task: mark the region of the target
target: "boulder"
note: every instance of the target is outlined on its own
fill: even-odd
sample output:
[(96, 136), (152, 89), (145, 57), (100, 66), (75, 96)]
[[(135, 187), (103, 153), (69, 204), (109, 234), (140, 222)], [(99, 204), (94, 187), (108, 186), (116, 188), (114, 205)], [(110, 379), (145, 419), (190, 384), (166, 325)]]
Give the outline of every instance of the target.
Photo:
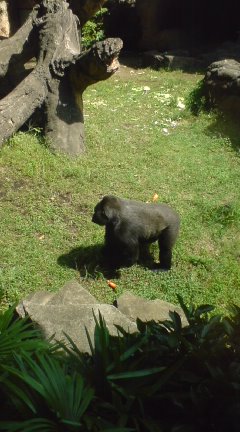
[(170, 303), (160, 300), (147, 300), (134, 295), (130, 292), (126, 292), (117, 299), (117, 307), (107, 304), (99, 304), (95, 298), (81, 285), (77, 281), (73, 280), (65, 284), (63, 288), (57, 293), (39, 291), (30, 295), (19, 304), (16, 309), (17, 314), (21, 317), (28, 316), (35, 325), (40, 328), (44, 337), (48, 339), (51, 338), (56, 341), (62, 340), (69, 345), (67, 334), (71, 338), (81, 352), (90, 352), (90, 349), (86, 332), (86, 328), (92, 341), (94, 337), (95, 321), (94, 315), (98, 319), (100, 313), (103, 317), (109, 330), (110, 334), (114, 336), (118, 334), (116, 326), (120, 326), (129, 333), (133, 333), (138, 331), (136, 323), (137, 318), (145, 322), (153, 320), (157, 322), (169, 319), (169, 311), (175, 311), (180, 315), (183, 325), (187, 325), (187, 321), (181, 308)]
[(204, 90), (208, 100), (209, 104), (213, 106), (217, 106), (225, 110), (230, 111), (234, 114), (238, 113), (239, 118), (240, 100), (240, 61), (232, 59), (224, 59), (224, 60), (213, 62), (207, 69), (206, 74), (204, 80)]
[(25, 311), (33, 322), (37, 324), (42, 331), (45, 338), (51, 338), (53, 335), (53, 339), (57, 341), (61, 340), (68, 343), (65, 333), (74, 341), (80, 351), (85, 352), (90, 352), (90, 349), (86, 333), (86, 328), (93, 342), (95, 324), (94, 315), (98, 318), (100, 312), (104, 319), (111, 335), (117, 335), (117, 330), (115, 325), (121, 326), (125, 331), (129, 331), (130, 333), (137, 332), (137, 328), (136, 324), (123, 315), (118, 309), (111, 305), (103, 304), (79, 304), (75, 305), (71, 304), (47, 304), (42, 307), (32, 302), (23, 301)]
[(181, 319), (183, 325), (187, 325), (187, 321), (182, 309), (181, 308), (170, 303), (159, 299), (153, 300), (147, 300), (141, 297), (135, 295), (127, 291), (119, 297), (117, 301), (118, 309), (130, 319), (135, 322), (137, 318), (144, 322), (153, 320), (157, 322), (169, 319), (169, 311), (176, 311), (180, 315)]
[(134, 323), (121, 313), (118, 309), (111, 305), (105, 304), (98, 304), (97, 300), (84, 288), (76, 281), (70, 281), (57, 293), (39, 291), (30, 295), (17, 306), (16, 311), (20, 317), (28, 316), (41, 330), (45, 338), (51, 338), (53, 335), (53, 340), (62, 340), (68, 343), (65, 334), (69, 335), (81, 352), (90, 352), (86, 331), (87, 327), (91, 339), (93, 340), (95, 324), (94, 315), (98, 318), (100, 312), (104, 318), (111, 335), (117, 335), (117, 331), (115, 325), (119, 325), (126, 331), (133, 332), (137, 331), (136, 323)]

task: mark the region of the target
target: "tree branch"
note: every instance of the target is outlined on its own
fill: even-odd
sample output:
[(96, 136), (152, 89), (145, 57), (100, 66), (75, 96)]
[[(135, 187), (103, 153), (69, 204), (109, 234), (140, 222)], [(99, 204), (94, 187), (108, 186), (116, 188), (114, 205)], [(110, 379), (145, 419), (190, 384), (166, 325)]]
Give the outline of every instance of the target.
[(10, 63), (13, 64), (20, 55), (23, 61), (27, 61), (29, 58), (33, 57), (36, 46), (33, 41), (34, 39), (32, 34), (34, 27), (34, 23), (38, 13), (38, 9), (34, 8), (26, 22), (23, 25), (11, 38), (1, 41), (0, 46), (0, 77), (4, 77), (8, 70)]
[(88, 86), (102, 80), (106, 80), (119, 69), (118, 57), (123, 45), (122, 39), (116, 38), (108, 38), (103, 41), (97, 42), (88, 50), (81, 54), (79, 59), (74, 66), (71, 67), (71, 75), (74, 85), (78, 92), (82, 93)]

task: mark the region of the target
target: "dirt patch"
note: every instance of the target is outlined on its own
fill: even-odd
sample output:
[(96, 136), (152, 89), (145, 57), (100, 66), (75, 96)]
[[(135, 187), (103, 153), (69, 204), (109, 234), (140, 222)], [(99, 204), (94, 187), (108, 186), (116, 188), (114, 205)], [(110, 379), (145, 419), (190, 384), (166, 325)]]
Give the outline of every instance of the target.
[(24, 188), (26, 186), (26, 182), (22, 180), (16, 180), (18, 181), (14, 181), (13, 185), (13, 189), (15, 190), (18, 190)]

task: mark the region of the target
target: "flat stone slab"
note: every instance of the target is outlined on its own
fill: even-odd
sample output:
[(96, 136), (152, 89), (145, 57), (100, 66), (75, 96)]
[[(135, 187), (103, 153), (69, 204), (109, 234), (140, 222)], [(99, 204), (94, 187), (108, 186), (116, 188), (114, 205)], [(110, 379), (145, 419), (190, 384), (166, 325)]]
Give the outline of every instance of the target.
[[(96, 304), (98, 303), (94, 296), (93, 296), (75, 280), (73, 280), (68, 282), (62, 287), (60, 291), (56, 293), (45, 291), (37, 291), (28, 295), (24, 300), (31, 303), (36, 304), (43, 306), (47, 304), (63, 304), (67, 305)], [(25, 317), (26, 313), (24, 309), (24, 305), (22, 300), (16, 307), (16, 311), (20, 317)]]
[(48, 304), (63, 304), (68, 305), (66, 304), (73, 305), (92, 304), (96, 304), (98, 303), (94, 296), (91, 295), (88, 290), (87, 290), (80, 285), (76, 280), (72, 280), (72, 281), (66, 283), (61, 290), (57, 293), (49, 300)]
[[(54, 297), (55, 293), (50, 292), (46, 291), (36, 291), (36, 292), (29, 294), (25, 299), (25, 301), (30, 302), (32, 302), (38, 304), (39, 306), (43, 306), (46, 304)], [(18, 315), (22, 318), (26, 317), (26, 313), (24, 309), (23, 301), (21, 301), (16, 307), (16, 311)]]
[(117, 335), (117, 330), (115, 325), (121, 326), (125, 331), (129, 331), (131, 333), (138, 331), (136, 324), (123, 315), (118, 309), (113, 306), (105, 304), (94, 304), (74, 305), (70, 304), (66, 305), (56, 304), (47, 304), (42, 307), (30, 301), (24, 300), (22, 301), (25, 313), (29, 315), (30, 319), (41, 329), (45, 338), (51, 338), (54, 334), (54, 340), (62, 340), (68, 343), (67, 339), (64, 334), (65, 333), (70, 336), (81, 352), (90, 352), (85, 327), (88, 331), (93, 342), (95, 323), (93, 312), (98, 319), (99, 311), (104, 318), (111, 335)]
[(169, 319), (169, 311), (176, 311), (180, 315), (181, 319), (183, 325), (187, 325), (188, 323), (186, 318), (181, 308), (170, 303), (159, 299), (153, 300), (147, 300), (141, 297), (135, 295), (127, 291), (119, 297), (117, 301), (118, 305), (118, 309), (130, 319), (135, 322), (138, 317), (141, 321), (146, 322), (153, 320), (157, 322)]

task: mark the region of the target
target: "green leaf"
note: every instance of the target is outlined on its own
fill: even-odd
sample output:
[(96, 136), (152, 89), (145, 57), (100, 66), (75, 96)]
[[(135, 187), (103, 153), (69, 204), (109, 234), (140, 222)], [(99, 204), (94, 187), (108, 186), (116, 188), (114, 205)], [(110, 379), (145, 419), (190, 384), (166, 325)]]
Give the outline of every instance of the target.
[[(79, 422), (87, 409), (94, 396), (94, 391), (91, 387), (86, 386), (82, 376), (74, 371), (71, 376), (67, 373), (66, 366), (59, 361), (59, 359), (49, 355), (39, 355), (33, 360), (28, 353), (23, 354), (24, 364), (21, 356), (16, 356), (16, 360), (20, 370), (5, 365), (5, 369), (10, 373), (9, 380), (15, 376), (20, 380), (20, 390), (21, 388), (21, 381), (25, 385), (25, 389), (29, 394), (36, 395), (41, 398), (43, 404), (47, 406), (50, 412), (55, 412), (59, 419)], [(24, 394), (15, 387), (11, 387), (10, 381), (7, 381), (8, 388), (20, 399), (22, 403), (30, 407), (32, 411), (38, 412), (39, 407), (33, 407), (30, 402), (29, 398), (24, 399)]]
[(180, 315), (175, 311), (169, 311), (169, 315), (172, 320), (172, 323), (173, 321), (175, 331), (180, 332), (182, 328), (182, 325)]
[(15, 307), (12, 307), (0, 315), (0, 365), (6, 363), (6, 360), (12, 358), (15, 352), (24, 351), (34, 352), (44, 350), (50, 350), (50, 346), (48, 342), (43, 340), (39, 330), (33, 328), (33, 324), (29, 322), (28, 318), (20, 319), (14, 319), (14, 311)]
[(108, 375), (108, 377), (106, 377), (110, 380), (123, 379), (129, 379), (142, 377), (151, 375), (161, 372), (167, 368), (163, 367), (157, 367), (159, 368), (144, 369), (136, 371), (124, 372), (119, 373), (115, 374)]
[(20, 401), (22, 401), (24, 405), (28, 405), (27, 406), (35, 415), (37, 412), (37, 410), (33, 403), (31, 399), (25, 390), (20, 388), (19, 383), (16, 383), (16, 385), (10, 376), (10, 379), (6, 379), (4, 382), (4, 386), (9, 389), (12, 394), (16, 396), (19, 400)]
[[(119, 362), (123, 362), (125, 361), (134, 355), (143, 344), (146, 343), (147, 339), (147, 336), (144, 336), (140, 339), (128, 349), (119, 356), (118, 359)], [(110, 372), (116, 365), (115, 361), (114, 363), (113, 361), (107, 368), (107, 372)], [(119, 337), (120, 339), (120, 336)]]
[(214, 310), (214, 306), (207, 304), (203, 304), (196, 308), (195, 315), (196, 318), (198, 318), (202, 315), (210, 312), (213, 310)]
[(0, 430), (3, 430), (9, 432), (58, 432), (59, 429), (55, 423), (47, 419), (43, 418), (36, 418), (30, 420), (19, 422), (0, 422)]
[(191, 318), (191, 313), (190, 311), (185, 304), (182, 296), (178, 294), (177, 293), (177, 297), (180, 305), (188, 321), (188, 323)]

